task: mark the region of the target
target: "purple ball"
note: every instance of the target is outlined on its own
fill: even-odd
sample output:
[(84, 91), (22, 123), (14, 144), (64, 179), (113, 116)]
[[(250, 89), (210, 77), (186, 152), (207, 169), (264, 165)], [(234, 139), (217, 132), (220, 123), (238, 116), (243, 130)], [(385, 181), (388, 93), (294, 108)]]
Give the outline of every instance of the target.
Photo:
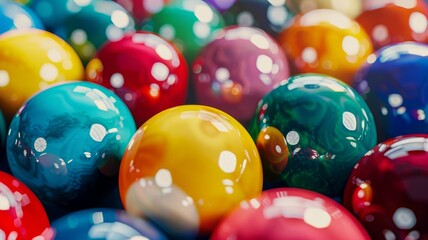
[(289, 71), (288, 62), (282, 50), (276, 41), (265, 32), (259, 29), (251, 27), (247, 27), (231, 26), (222, 30), (214, 40), (204, 47), (195, 60), (193, 66), (194, 85), (196, 98), (197, 103), (214, 107), (224, 111), (228, 113), (244, 124), (248, 123), (251, 119), (256, 109), (259, 100), (281, 82), (289, 78)]
[(215, 8), (219, 11), (222, 12), (228, 9), (234, 4), (236, 0), (204, 0), (205, 2), (209, 4)]

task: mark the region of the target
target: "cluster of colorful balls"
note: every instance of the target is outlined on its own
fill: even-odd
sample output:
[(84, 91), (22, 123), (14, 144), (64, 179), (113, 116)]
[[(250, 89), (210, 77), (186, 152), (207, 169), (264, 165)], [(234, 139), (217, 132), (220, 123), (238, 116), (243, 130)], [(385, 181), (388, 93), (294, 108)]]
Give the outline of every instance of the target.
[(211, 239), (215, 240), (276, 239), (428, 239), (428, 193), (423, 188), (428, 185), (428, 14), (428, 1), (417, 0), (62, 0), (0, 0), (0, 239)]

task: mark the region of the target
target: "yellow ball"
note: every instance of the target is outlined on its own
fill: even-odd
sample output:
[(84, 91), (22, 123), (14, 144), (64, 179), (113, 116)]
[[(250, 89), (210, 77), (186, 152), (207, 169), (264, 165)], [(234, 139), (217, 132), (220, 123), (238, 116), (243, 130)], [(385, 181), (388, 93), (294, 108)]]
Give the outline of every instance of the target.
[(363, 9), (363, 5), (361, 0), (288, 0), (287, 3), (292, 10), (296, 12), (305, 13), (317, 9), (331, 9), (339, 11), (347, 15), (348, 17), (353, 18), (357, 17), (361, 13)]
[(46, 31), (30, 29), (32, 30), (14, 30), (0, 36), (0, 108), (4, 113), (6, 118), (10, 120), (25, 101), (34, 94), (52, 84), (64, 81), (73, 80), (75, 81), (83, 79), (84, 69), (79, 57), (67, 43), (55, 35)]
[(229, 115), (221, 111), (210, 107), (194, 105), (186, 105), (168, 109), (154, 116), (142, 125), (131, 140), (122, 160), (119, 177), (119, 188), (122, 201), (127, 211), (134, 215), (151, 219), (173, 236), (180, 238), (192, 238), (198, 235), (203, 236), (209, 234), (220, 219), (243, 200), (258, 196), (262, 189), (262, 172), (261, 161), (255, 144), (246, 129), (236, 120)]

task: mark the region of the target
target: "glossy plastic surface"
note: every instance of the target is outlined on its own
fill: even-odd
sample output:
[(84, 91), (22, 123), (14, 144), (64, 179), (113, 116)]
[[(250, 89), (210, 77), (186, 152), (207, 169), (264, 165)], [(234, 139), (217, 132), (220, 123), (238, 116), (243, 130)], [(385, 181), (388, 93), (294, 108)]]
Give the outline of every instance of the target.
[(126, 32), (134, 31), (134, 21), (127, 11), (121, 6), (115, 2), (99, 0), (83, 8), (78, 12), (69, 17), (59, 26), (54, 31), (55, 33), (65, 39), (73, 48), (78, 54), (85, 65), (91, 58), (93, 58), (99, 48), (109, 40), (112, 41), (120, 39)]
[(363, 2), (374, 2), (380, 0), (348, 0), (344, 1), (330, 0), (287, 0), (286, 2), (289, 7), (295, 12), (304, 13), (317, 9), (332, 9), (343, 13), (347, 15), (348, 17), (353, 18), (357, 17), (363, 10)]
[(193, 65), (193, 75), (197, 103), (214, 107), (224, 111), (231, 115), (241, 122), (250, 122), (258, 103), (264, 95), (274, 88), (273, 87), (289, 77), (289, 69), (287, 60), (280, 46), (265, 32), (255, 28), (233, 26), (225, 29), (218, 34), (217, 38), (204, 47), (196, 59)]
[(306, 190), (294, 188), (278, 188), (269, 190), (263, 192), (261, 196), (241, 202), (240, 206), (234, 210), (222, 220), (213, 233), (210, 240), (220, 240), (239, 239), (243, 240), (256, 239), (276, 240), (315, 239), (321, 240), (340, 239), (369, 240), (370, 238), (365, 230), (350, 212), (338, 203), (331, 199), (321, 194)]
[(275, 186), (297, 187), (319, 192), (331, 197), (341, 198), (347, 180), (352, 169), (359, 159), (376, 144), (376, 130), (373, 117), (365, 102), (353, 89), (336, 79), (321, 75), (294, 75), (286, 82), (266, 95), (260, 102), (252, 123), (250, 127), (250, 132), (261, 154), (264, 167), (264, 185), (266, 189)]
[(7, 155), (11, 169), (14, 175), (34, 191), (42, 202), (74, 208), (90, 205), (98, 199), (103, 197), (103, 191), (116, 181), (121, 159), (127, 145), (136, 129), (132, 116), (125, 104), (115, 95), (111, 91), (93, 83), (85, 82), (72, 82), (54, 86), (36, 94), (25, 103), (11, 123), (7, 143)]
[(428, 239), (428, 231), (426, 227), (428, 223), (428, 193), (426, 189), (428, 182), (428, 152), (427, 148), (428, 140), (428, 134), (416, 134), (402, 136), (390, 139), (378, 145), (364, 156), (354, 168), (346, 188), (344, 198), (344, 205), (356, 215), (374, 239)]
[(428, 103), (428, 73), (426, 70), (428, 67), (428, 45), (408, 42), (392, 45), (384, 48), (368, 58), (368, 62), (359, 72), (356, 76), (353, 86), (364, 98), (374, 116), (377, 127), (379, 141), (383, 141), (396, 136), (413, 133), (428, 133), (428, 124), (425, 117), (428, 113), (426, 107)]
[(173, 42), (184, 55), (190, 67), (199, 50), (214, 38), (217, 30), (223, 28), (224, 24), (222, 16), (213, 8), (209, 5), (201, 0), (175, 0), (166, 6), (147, 20), (144, 24), (143, 29), (148, 31), (155, 32), (165, 39)]
[(25, 101), (38, 91), (52, 84), (63, 81), (83, 79), (84, 70), (82, 64), (74, 50), (64, 41), (51, 33), (41, 30), (24, 30), (20, 31), (11, 31), (0, 36), (0, 108), (3, 112), (8, 122)]
[[(6, 140), (6, 125), (5, 120), (1, 111), (0, 112), (0, 150), (4, 148)], [(0, 154), (0, 156), (2, 155), (4, 154)], [(1, 158), (0, 160), (1, 162)]]
[(289, 57), (292, 68), (293, 74), (300, 73), (318, 73), (330, 75), (348, 84), (351, 84), (353, 76), (372, 52), (372, 45), (369, 37), (359, 25), (359, 24), (340, 12), (329, 9), (318, 9), (296, 16), (289, 28), (283, 31), (278, 39), (285, 52)]
[(215, 8), (219, 11), (222, 12), (230, 8), (236, 1), (237, 0), (203, 0)]
[(42, 205), (33, 192), (26, 186), (13, 176), (0, 171), (0, 239), (21, 239), (30, 240), (42, 235), (45, 229), (49, 228), (49, 221), (45, 211)]
[(150, 223), (144, 220), (130, 216), (124, 210), (118, 210), (101, 208), (76, 211), (56, 220), (52, 224), (52, 228), (54, 239), (59, 240), (64, 240), (68, 239), (72, 240), (76, 239), (83, 240), (98, 240), (102, 239), (106, 240), (113, 239), (137, 239), (164, 240), (168, 238)]
[(261, 29), (273, 36), (277, 36), (281, 31), (289, 25), (294, 16), (294, 15), (289, 9), (285, 1), (249, 0), (237, 0), (232, 7), (223, 13), (224, 18), (227, 25), (237, 25), (247, 27), (256, 27)]
[(27, 7), (15, 2), (10, 1), (0, 1), (0, 34), (1, 34), (13, 29), (25, 29), (32, 28), (45, 29), (41, 21), (37, 15), (33, 11)]
[(144, 122), (157, 113), (170, 107), (184, 104), (187, 96), (188, 72), (187, 64), (182, 54), (170, 43), (155, 34), (147, 32), (139, 32), (125, 35), (121, 40), (106, 43), (98, 52), (95, 59), (91, 60), (86, 69), (86, 79), (93, 82), (100, 84), (113, 91), (125, 102), (131, 111), (136, 122), (137, 126), (141, 126)]
[(365, 10), (356, 20), (364, 29), (370, 37), (375, 50), (379, 49), (390, 44), (408, 41), (415, 41), (428, 43), (428, 6), (421, 0), (410, 0), (408, 1), (389, 1), (389, 2), (372, 6), (373, 8)]
[(113, 0), (122, 6), (130, 13), (131, 13), (135, 21), (135, 22), (138, 26), (142, 24), (145, 19), (158, 12), (167, 4), (171, 1), (169, 0)]
[(205, 106), (191, 105), (186, 105), (168, 109), (154, 116), (141, 126), (132, 139), (122, 160), (119, 178), (119, 188), (123, 204), (129, 213), (136, 216), (144, 216), (153, 221), (171, 235), (179, 239), (186, 238), (191, 239), (197, 236), (207, 236), (222, 217), (243, 200), (254, 197), (261, 193), (262, 185), (262, 171), (260, 158), (255, 145), (247, 131), (234, 119), (222, 111)]

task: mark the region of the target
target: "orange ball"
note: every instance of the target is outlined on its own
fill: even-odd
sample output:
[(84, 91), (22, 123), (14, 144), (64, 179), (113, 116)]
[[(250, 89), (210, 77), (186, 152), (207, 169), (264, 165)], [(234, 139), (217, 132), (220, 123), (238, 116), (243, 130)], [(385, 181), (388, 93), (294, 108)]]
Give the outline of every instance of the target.
[(153, 221), (171, 235), (180, 238), (192, 238), (198, 236), (207, 236), (213, 229), (220, 219), (243, 200), (257, 196), (262, 192), (262, 172), (261, 161), (255, 144), (246, 129), (236, 120), (229, 115), (221, 111), (210, 107), (195, 105), (185, 105), (168, 109), (157, 114), (142, 125), (131, 140), (121, 162), (119, 177), (119, 189), (123, 205), (130, 214), (141, 217), (146, 217)]
[(19, 30), (11, 31), (0, 36), (0, 108), (5, 115), (6, 119), (10, 120), (24, 102), (37, 92), (52, 84), (69, 80), (83, 80), (84, 68), (79, 58), (72, 48), (64, 41), (55, 35), (46, 31), (30, 29), (32, 30)]
[(326, 74), (337, 78), (348, 84), (352, 82), (353, 77), (356, 72), (365, 61), (368, 56), (373, 52), (370, 38), (360, 26), (359, 24), (342, 13), (334, 10), (326, 9), (318, 9), (296, 16), (292, 24), (280, 34), (279, 39), (280, 44), (289, 58), (293, 74), (306, 73), (317, 73)]

